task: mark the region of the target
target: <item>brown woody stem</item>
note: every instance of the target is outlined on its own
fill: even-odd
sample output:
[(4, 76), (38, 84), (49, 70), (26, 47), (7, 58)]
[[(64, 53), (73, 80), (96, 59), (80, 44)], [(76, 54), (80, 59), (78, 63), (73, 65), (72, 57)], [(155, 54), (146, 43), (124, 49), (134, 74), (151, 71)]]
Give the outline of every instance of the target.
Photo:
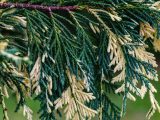
[(61, 10), (70, 11), (75, 10), (79, 7), (77, 6), (50, 6), (38, 5), (26, 3), (0, 3), (0, 8), (11, 8), (9, 7), (14, 8), (20, 8), (24, 9), (22, 8), (28, 9), (32, 9), (41, 10), (48, 11)]

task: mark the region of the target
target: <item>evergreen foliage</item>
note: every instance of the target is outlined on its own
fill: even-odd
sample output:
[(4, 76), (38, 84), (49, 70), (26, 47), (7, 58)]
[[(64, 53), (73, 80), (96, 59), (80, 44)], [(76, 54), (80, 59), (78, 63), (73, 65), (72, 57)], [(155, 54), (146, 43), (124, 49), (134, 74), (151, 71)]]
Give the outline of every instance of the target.
[[(157, 91), (152, 84), (152, 81), (158, 81), (158, 77), (156, 69), (157, 66), (153, 50), (160, 51), (159, 47), (160, 43), (159, 33), (160, 11), (160, 2), (152, 0), (98, 0), (66, 0), (1, 0), (0, 5), (0, 81), (0, 99), (4, 113), (4, 119), (8, 120), (7, 111), (6, 112), (4, 97), (8, 97), (7, 88), (16, 92), (18, 103), (16, 111), (22, 106), (24, 109), (24, 114), (28, 120), (32, 120), (32, 110), (26, 105), (25, 98), (36, 95), (35, 99), (40, 101), (39, 115), (41, 120), (56, 120), (55, 113), (61, 115), (64, 111), (66, 120), (80, 120), (97, 118), (100, 120), (120, 120), (126, 111), (126, 104), (128, 99), (135, 101), (137, 96), (143, 99), (148, 91), (151, 103), (151, 107), (146, 118), (150, 118), (157, 109), (160, 113), (160, 107), (154, 95)], [(122, 109), (117, 106), (113, 101), (111, 95), (113, 94), (123, 97)], [(10, 7), (5, 6), (4, 2), (11, 3)], [(51, 9), (51, 5), (55, 7), (55, 9)], [(21, 8), (17, 6), (21, 3)]]

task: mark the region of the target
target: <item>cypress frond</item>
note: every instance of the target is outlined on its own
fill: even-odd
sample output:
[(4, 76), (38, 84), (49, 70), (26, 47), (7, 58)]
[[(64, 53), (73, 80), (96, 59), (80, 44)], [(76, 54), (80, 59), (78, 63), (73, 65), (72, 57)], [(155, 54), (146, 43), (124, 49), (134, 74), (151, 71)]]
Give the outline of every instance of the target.
[[(101, 120), (120, 120), (122, 116), (126, 113), (127, 100), (136, 101), (137, 96), (143, 99), (149, 91), (149, 98), (151, 103), (151, 107), (147, 115), (149, 119), (157, 110), (160, 111), (158, 101), (155, 97), (156, 89), (153, 85), (153, 81), (158, 81), (157, 66), (154, 50), (159, 52), (159, 40), (160, 2), (153, 0), (101, 0), (97, 2), (96, 0), (9, 0), (2, 0), (0, 3), (0, 87), (0, 99), (4, 114), (4, 119), (8, 119), (4, 96), (9, 97), (7, 90), (8, 88), (16, 93), (18, 103), (16, 111), (22, 106), (24, 116), (31, 120), (33, 112), (27, 105), (25, 101), (26, 97), (33, 97), (40, 102), (40, 108), (38, 112), (41, 120), (53, 120), (57, 119), (57, 114), (64, 112), (67, 120), (73, 119), (77, 120), (92, 119), (97, 118)], [(122, 106), (122, 111), (111, 96), (113, 94), (123, 99)]]

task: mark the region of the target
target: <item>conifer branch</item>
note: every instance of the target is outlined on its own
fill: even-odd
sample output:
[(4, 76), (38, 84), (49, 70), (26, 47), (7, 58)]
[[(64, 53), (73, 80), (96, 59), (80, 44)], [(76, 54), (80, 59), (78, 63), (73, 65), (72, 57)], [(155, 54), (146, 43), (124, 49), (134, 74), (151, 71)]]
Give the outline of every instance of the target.
[(24, 106), (24, 114), (29, 120), (32, 119), (32, 110), (25, 105), (25, 97), (31, 94), (36, 95), (36, 99), (40, 101), (40, 119), (51, 120), (56, 120), (55, 110), (60, 113), (59, 108), (64, 107), (64, 111), (68, 119), (86, 119), (93, 118), (97, 115), (102, 120), (110, 119), (111, 120), (120, 120), (121, 114), (119, 107), (110, 99), (110, 94), (123, 95), (122, 113), (126, 113), (126, 102), (128, 99), (135, 101), (137, 96), (143, 99), (148, 90), (151, 103), (151, 108), (147, 116), (149, 119), (157, 110), (160, 111), (160, 107), (154, 95), (157, 91), (152, 84), (151, 80), (159, 81), (156, 69), (157, 66), (155, 58), (148, 47), (153, 47), (156, 51), (160, 51), (159, 48), (160, 40), (159, 35), (160, 31), (159, 27), (160, 15), (159, 9), (160, 3), (153, 0), (145, 0), (141, 1), (135, 0), (99, 0), (97, 3), (97, 0), (16, 0), (18, 3), (9, 3), (14, 1), (9, 0), (5, 3), (1, 3), (7, 0), (2, 0), (0, 4), (0, 86), (5, 85), (12, 90), (16, 91), (18, 98), (19, 96), (17, 110), (20, 106)]

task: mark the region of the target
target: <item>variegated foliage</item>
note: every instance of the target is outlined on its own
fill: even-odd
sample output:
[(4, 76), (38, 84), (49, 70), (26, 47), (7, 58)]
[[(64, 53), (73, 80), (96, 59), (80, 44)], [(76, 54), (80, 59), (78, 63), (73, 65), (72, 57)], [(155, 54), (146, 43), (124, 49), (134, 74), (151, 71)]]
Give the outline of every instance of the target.
[[(33, 119), (32, 117), (33, 111), (26, 105), (25, 100), (26, 97), (36, 96), (35, 99), (40, 101), (40, 119), (45, 120), (52, 120), (56, 119), (56, 114), (65, 113), (66, 120), (79, 120), (99, 118), (101, 120), (120, 120), (126, 111), (126, 104), (128, 99), (135, 101), (137, 96), (143, 99), (148, 92), (151, 103), (151, 107), (146, 118), (150, 118), (157, 109), (160, 113), (160, 108), (158, 102), (155, 97), (156, 89), (153, 84), (154, 81), (158, 81), (158, 77), (156, 69), (157, 65), (153, 50), (160, 52), (159, 24), (160, 18), (160, 3), (153, 0), (145, 0), (141, 1), (135, 0), (101, 0), (97, 2), (96, 0), (88, 0), (84, 1), (78, 0), (28, 0), (30, 4), (26, 4), (26, 0), (16, 0), (17, 3), (7, 8), (4, 0), (0, 2), (0, 13), (0, 97), (5, 119), (9, 119), (7, 115), (6, 106), (4, 102), (4, 96), (9, 97), (7, 89), (15, 91), (18, 102), (17, 110), (22, 104), (24, 116), (29, 120)], [(120, 95), (123, 99), (121, 114), (118, 106), (114, 103), (110, 97), (111, 94)], [(51, 5), (60, 6), (66, 6), (73, 5), (75, 9), (70, 12), (69, 8), (62, 11), (57, 7), (56, 11), (51, 11)], [(29, 7), (34, 3), (41, 4), (41, 9), (35, 10), (36, 6)], [(25, 9), (14, 8), (21, 2), (19, 6)], [(9, 2), (16, 2), (13, 0), (6, 0)], [(48, 8), (48, 11), (44, 11), (44, 8)]]

